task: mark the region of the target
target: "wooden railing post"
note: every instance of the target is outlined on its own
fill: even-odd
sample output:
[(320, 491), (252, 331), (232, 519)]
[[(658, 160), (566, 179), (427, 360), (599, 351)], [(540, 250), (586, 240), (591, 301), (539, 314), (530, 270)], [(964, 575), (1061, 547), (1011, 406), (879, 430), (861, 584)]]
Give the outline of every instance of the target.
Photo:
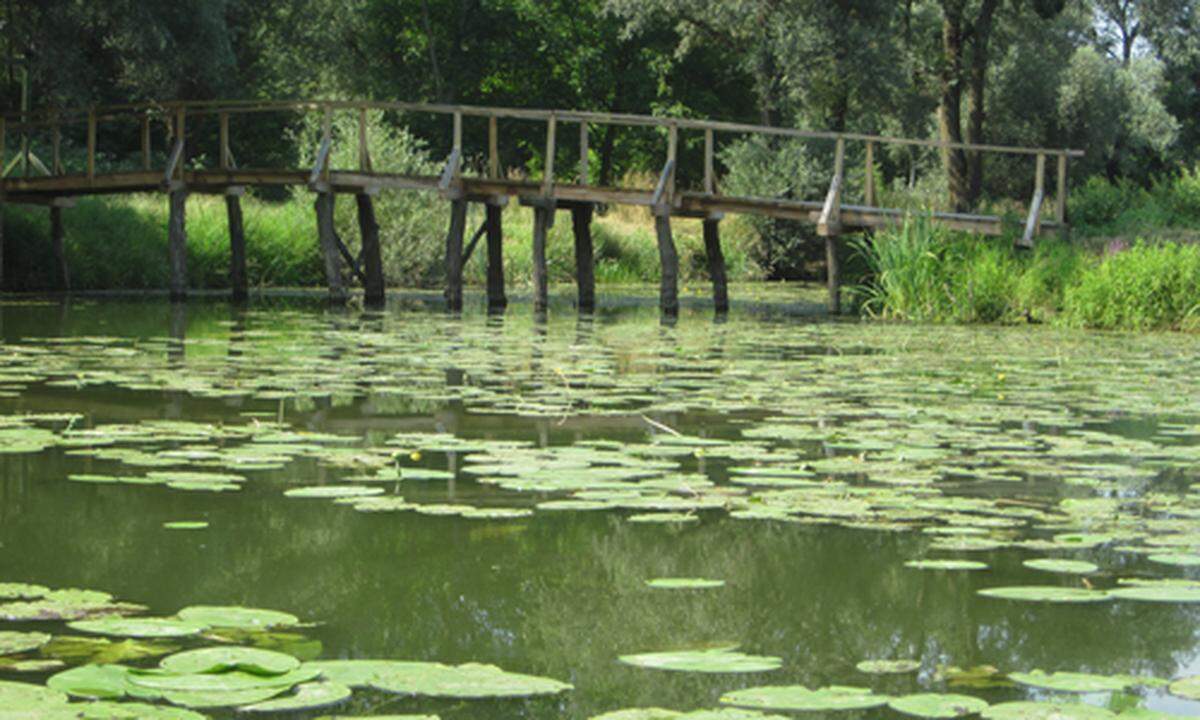
[(489, 124), (488, 128), (489, 136), (489, 178), (494, 179), (500, 179), (500, 160), (498, 144), (498, 119), (494, 114), (489, 117)]
[(219, 116), (219, 141), (220, 147), (219, 168), (227, 171), (230, 167), (229, 161), (230, 155), (229, 120), (229, 114), (223, 111)]
[(151, 167), (151, 143), (150, 118), (148, 114), (143, 114), (141, 121), (141, 145), (143, 168), (144, 171), (150, 171)]
[(1030, 205), (1029, 213), (1023, 235), (1019, 242), (1019, 247), (1033, 248), (1035, 238), (1041, 233), (1041, 215), (1045, 197), (1045, 174), (1046, 156), (1042, 153), (1038, 153), (1036, 161), (1035, 190)]
[(96, 146), (97, 128), (97, 116), (94, 108), (90, 108), (88, 114), (87, 137), (87, 176), (89, 180), (93, 180), (95, 176)]
[(710, 128), (705, 128), (704, 185), (704, 190), (707, 195), (713, 195), (715, 190), (714, 165), (714, 131)]
[(556, 135), (557, 115), (552, 112), (547, 121), (547, 134), (544, 178), (542, 191), (545, 196), (551, 195), (553, 191), (555, 166), (556, 142)]
[(669, 127), (668, 134), (668, 162), (671, 168), (668, 179), (666, 193), (666, 201), (669, 206), (673, 206), (675, 197), (676, 179), (678, 131), (678, 127), (676, 123), (672, 122)]
[(579, 184), (585, 186), (590, 184), (589, 157), (589, 128), (586, 120), (580, 122), (580, 154), (579, 177)]
[(372, 164), (369, 149), (368, 124), (368, 119), (367, 108), (359, 108), (359, 165), (362, 172), (372, 172)]
[(874, 156), (875, 144), (872, 140), (866, 143), (866, 164), (865, 193), (864, 204), (869, 207), (874, 207), (877, 201), (876, 196), (875, 177)]
[(1067, 219), (1067, 203), (1068, 159), (1066, 153), (1058, 155), (1057, 164), (1057, 182), (1056, 221), (1061, 226), (1065, 226)]
[(462, 146), (462, 139), (463, 117), (461, 112), (455, 112), (453, 116), (453, 132), (452, 145), (454, 150), (458, 150), (461, 156)]

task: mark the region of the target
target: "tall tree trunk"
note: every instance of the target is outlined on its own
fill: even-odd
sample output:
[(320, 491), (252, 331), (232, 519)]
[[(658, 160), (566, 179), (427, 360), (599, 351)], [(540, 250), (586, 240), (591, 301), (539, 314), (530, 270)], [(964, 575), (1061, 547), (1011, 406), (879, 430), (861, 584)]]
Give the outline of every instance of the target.
[[(963, 143), (961, 115), (962, 80), (964, 35), (963, 30), (963, 0), (942, 0), (944, 13), (942, 33), (943, 58), (940, 76), (939, 119), (939, 137), (944, 143)], [(942, 148), (942, 159), (948, 178), (948, 187), (952, 209), (961, 212), (969, 208), (969, 183), (966, 153), (960, 148)]]
[[(989, 59), (989, 46), (995, 14), (998, 8), (999, 0), (983, 0), (978, 18), (974, 25), (972, 36), (972, 51), (968, 92), (969, 115), (966, 139), (968, 143), (981, 144), (985, 142), (984, 131), (986, 116), (986, 84)], [(968, 172), (968, 203), (972, 205), (977, 202), (982, 193), (983, 167), (983, 153), (976, 151), (967, 154)]]

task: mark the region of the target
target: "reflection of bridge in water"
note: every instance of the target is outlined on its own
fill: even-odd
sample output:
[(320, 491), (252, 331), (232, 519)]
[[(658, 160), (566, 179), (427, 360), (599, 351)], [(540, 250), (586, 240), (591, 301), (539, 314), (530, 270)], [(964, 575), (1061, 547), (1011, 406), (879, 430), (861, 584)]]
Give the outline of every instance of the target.
[[(558, 209), (572, 213), (580, 310), (594, 308), (594, 265), (591, 221), (596, 205), (621, 204), (648, 207), (654, 214), (661, 267), (660, 304), (665, 313), (677, 312), (679, 263), (671, 228), (671, 217), (700, 218), (717, 310), (728, 309), (728, 297), (718, 223), (726, 213), (742, 213), (812, 223), (825, 239), (831, 311), (839, 310), (838, 236), (903, 222), (905, 210), (878, 206), (876, 154), (878, 147), (894, 145), (1025, 156), (1035, 160), (1034, 190), (1021, 240), (1027, 246), (1040, 234), (1066, 228), (1067, 163), (1078, 151), (961, 144), (684, 119), (598, 113), (390, 103), (319, 102), (221, 102), (132, 105), (74, 111), (13, 112), (0, 119), (0, 167), (4, 168), (3, 202), (42, 204), (50, 207), (52, 240), (64, 290), (70, 285), (61, 213), (76, 196), (142, 192), (167, 192), (170, 199), (169, 243), (170, 293), (175, 300), (186, 296), (186, 196), (192, 192), (225, 195), (231, 246), (230, 276), (235, 300), (248, 295), (244, 232), (240, 198), (247, 187), (300, 186), (315, 192), (318, 233), (331, 299), (345, 299), (344, 266), (362, 283), (368, 305), (384, 301), (384, 279), (373, 197), (383, 190), (435, 191), (451, 203), (446, 244), (446, 299), (451, 310), (462, 309), (464, 265), (486, 235), (488, 306), (505, 306), (501, 211), (513, 197), (533, 210), (534, 303), (540, 309), (547, 304), (546, 238)], [(734, 196), (720, 190), (715, 160), (716, 133), (807, 139), (833, 145), (829, 190), (823, 200)], [(442, 115), (452, 122), (452, 149), (440, 175), (407, 175), (374, 165), (366, 115), (371, 110)], [(230, 121), (268, 114), (291, 118), (311, 113), (321, 115), (323, 131), (313, 168), (249, 167), (234, 162)], [(589, 128), (594, 125), (648, 128), (664, 136), (666, 160), (654, 188), (594, 186), (589, 161)], [(544, 123), (546, 145), (542, 180), (512, 179), (501, 170), (499, 120)], [(333, 214), (336, 194), (355, 195), (362, 242), (356, 257), (336, 233)], [(929, 212), (931, 221), (955, 229), (990, 235), (1001, 234), (1004, 223), (999, 215)], [(469, 119), (487, 122), (486, 166), (479, 172), (464, 172), (463, 124)], [(703, 178), (681, 178), (677, 172), (680, 133), (703, 133)], [(569, 174), (556, 169), (562, 125), (579, 126), (579, 166)], [(60, 152), (64, 128), (76, 131), (86, 126), (85, 166), (67, 169)], [(847, 202), (846, 148), (862, 151), (864, 178), (858, 203)], [(101, 138), (118, 149), (131, 143), (139, 126), (141, 145), (134, 168), (107, 161), (123, 155), (98, 146)], [(331, 149), (340, 142), (357, 143), (355, 168), (333, 168)], [(485, 205), (486, 220), (469, 241), (465, 242), (468, 203)], [(1047, 158), (1056, 159), (1057, 179), (1052, 216), (1043, 209), (1049, 198), (1045, 185)], [(357, 115), (357, 138), (334, 134), (335, 114)], [(153, 124), (165, 125), (167, 153), (154, 153)], [(20, 138), (17, 157), (4, 161), (5, 135)], [(49, 165), (33, 152), (34, 140), (49, 147)], [(201, 140), (207, 134), (217, 161), (208, 163)]]

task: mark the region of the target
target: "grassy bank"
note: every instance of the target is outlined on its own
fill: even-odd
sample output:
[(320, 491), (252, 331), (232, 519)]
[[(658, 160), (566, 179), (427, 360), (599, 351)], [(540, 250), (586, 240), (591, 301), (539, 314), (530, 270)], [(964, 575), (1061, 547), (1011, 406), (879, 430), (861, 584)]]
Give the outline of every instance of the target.
[(1200, 330), (1200, 246), (1169, 241), (1136, 241), (1131, 247), (1121, 244), (1098, 247), (1086, 243), (1044, 239), (1032, 250), (1016, 250), (1010, 238), (981, 238), (952, 233), (919, 219), (855, 245), (871, 271), (852, 292), (867, 315), (930, 322), (984, 323), (995, 322), (1051, 322), (1087, 328), (1146, 330)]
[[(64, 211), (65, 242), (74, 290), (165, 288), (168, 280), (166, 240), (167, 204), (161, 196), (82, 198), (76, 207)], [(321, 286), (324, 278), (310, 196), (302, 195), (279, 202), (243, 197), (249, 281), (253, 287)], [(444, 277), (444, 235), (449, 214), (444, 202), (414, 194), (381, 199), (378, 205), (386, 280), (393, 287), (440, 287)], [(604, 283), (657, 282), (659, 263), (652, 219), (645, 209), (615, 208), (593, 221), (597, 282)], [(50, 245), (48, 212), (43, 208), (11, 207), (5, 208), (4, 287), (15, 290), (57, 289), (57, 279)], [(228, 237), (224, 199), (197, 195), (188, 199), (188, 284), (196, 289), (228, 288)], [(505, 278), (514, 288), (529, 284), (532, 277), (532, 210), (514, 205), (504, 213)], [(676, 220), (674, 228), (684, 282), (703, 279), (708, 275), (699, 221)], [(548, 260), (551, 282), (572, 282), (574, 271), (574, 244), (569, 214), (560, 213), (548, 239)], [(744, 249), (750, 238), (749, 226), (725, 222), (724, 247), (731, 280), (756, 280), (759, 272)], [(354, 203), (343, 199), (336, 210), (339, 232), (353, 253), (359, 244)], [(481, 242), (465, 269), (467, 283), (484, 284), (486, 269), (486, 243)], [(482, 220), (482, 211), (474, 209), (467, 221), (472, 234)]]

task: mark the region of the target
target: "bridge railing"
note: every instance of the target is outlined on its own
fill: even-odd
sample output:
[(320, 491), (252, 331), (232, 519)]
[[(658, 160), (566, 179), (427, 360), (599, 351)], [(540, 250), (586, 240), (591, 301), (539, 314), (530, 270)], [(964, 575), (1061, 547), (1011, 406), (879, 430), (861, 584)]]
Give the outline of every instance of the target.
[[(1060, 226), (1066, 223), (1068, 161), (1084, 153), (1075, 150), (948, 142), (857, 133), (838, 133), (695, 119), (569, 110), (543, 110), (418, 103), (316, 100), (312, 101), (215, 101), (149, 103), (8, 113), (0, 117), (0, 169), (9, 178), (19, 166), (25, 176), (82, 174), (92, 181), (98, 176), (99, 133), (124, 127), (140, 133), (141, 172), (164, 171), (171, 160), (176, 160), (176, 175), (197, 151), (216, 159), (215, 169), (229, 171), (236, 167), (231, 126), (239, 116), (270, 113), (321, 114), (324, 137), (333, 143), (332, 122), (335, 113), (355, 113), (358, 118), (358, 172), (386, 174), (389, 169), (373, 166), (366, 114), (372, 111), (431, 114), (445, 117), (451, 124), (451, 145), (447, 155), (457, 157), (456, 179), (468, 154), (463, 145), (463, 123), (472, 119), (486, 120), (488, 136), (482, 179), (501, 180), (499, 120), (519, 120), (545, 124), (546, 147), (540, 189), (551, 196), (561, 174), (555, 166), (564, 124), (579, 127), (579, 161), (572, 185), (591, 190), (599, 200), (630, 201), (686, 210), (700, 204), (684, 203), (678, 180), (680, 137), (684, 132), (703, 135), (703, 178), (690, 178), (702, 197), (727, 199), (733, 209), (739, 200), (773, 203), (804, 213), (815, 213), (819, 227), (836, 233), (846, 208), (857, 213), (859, 223), (877, 207), (876, 169), (879, 148), (891, 146), (1026, 156), (1034, 161), (1034, 189), (1026, 235), (1039, 230), (1048, 196), (1045, 174), (1050, 160), (1057, 166), (1052, 222)], [(720, 135), (778, 137), (831, 143), (834, 147), (829, 189), (825, 197), (784, 201), (779, 198), (736, 197), (722, 193), (715, 161)], [(663, 171), (657, 188), (601, 188), (591, 183), (589, 128), (599, 125), (657, 129), (663, 136)], [(844, 199), (847, 146), (859, 144), (865, 165), (861, 205), (848, 205)], [(217, 118), (218, 146), (207, 150), (185, 144), (178, 154), (174, 144), (187, 138), (189, 123)], [(70, 174), (60, 154), (64, 130), (83, 135), (84, 166)], [(48, 163), (31, 149), (31, 139), (36, 133), (50, 146)], [(20, 138), (16, 156), (7, 157), (7, 138)], [(154, 129), (162, 124), (167, 142), (156, 143)], [(325, 165), (321, 178), (344, 169)], [(944, 221), (955, 223), (954, 214), (945, 213)], [(629, 191), (643, 192), (645, 196), (630, 197)], [(962, 216), (965, 223), (975, 216)]]

